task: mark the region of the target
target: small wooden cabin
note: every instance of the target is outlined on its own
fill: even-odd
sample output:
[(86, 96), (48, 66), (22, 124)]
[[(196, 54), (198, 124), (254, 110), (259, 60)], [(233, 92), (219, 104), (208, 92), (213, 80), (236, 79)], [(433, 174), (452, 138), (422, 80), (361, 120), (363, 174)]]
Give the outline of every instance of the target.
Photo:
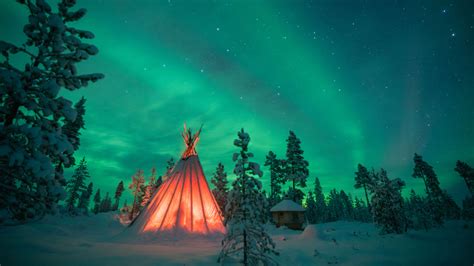
[(305, 209), (300, 205), (290, 200), (284, 200), (272, 207), (270, 211), (272, 215), (273, 220), (277, 227), (283, 226), (287, 226), (288, 228), (298, 230), (302, 230), (305, 219), (304, 215)]

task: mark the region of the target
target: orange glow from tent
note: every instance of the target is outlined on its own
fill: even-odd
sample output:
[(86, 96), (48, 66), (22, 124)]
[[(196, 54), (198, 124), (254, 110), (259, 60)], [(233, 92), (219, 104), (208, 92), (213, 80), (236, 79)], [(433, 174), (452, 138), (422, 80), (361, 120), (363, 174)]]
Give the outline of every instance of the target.
[(225, 233), (225, 228), (222, 222), (222, 216), (219, 208), (205, 178), (200, 162), (195, 150), (195, 146), (199, 138), (200, 129), (196, 134), (192, 135), (190, 131), (186, 131), (186, 126), (183, 135), (185, 141), (186, 147), (181, 160), (177, 163), (169, 175), (167, 180), (161, 185), (159, 189), (154, 195), (148, 206), (142, 212), (132, 226), (137, 228), (140, 233), (151, 232), (174, 232), (178, 231), (195, 234), (205, 235), (213, 233)]

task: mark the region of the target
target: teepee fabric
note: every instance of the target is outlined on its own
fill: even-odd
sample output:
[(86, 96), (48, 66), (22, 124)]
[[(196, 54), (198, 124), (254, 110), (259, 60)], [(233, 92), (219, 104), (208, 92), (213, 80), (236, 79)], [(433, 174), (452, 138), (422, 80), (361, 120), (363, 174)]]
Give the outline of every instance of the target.
[(168, 175), (166, 180), (154, 195), (147, 206), (131, 225), (139, 233), (179, 233), (206, 235), (217, 233), (225, 233), (225, 228), (222, 222), (222, 215), (213, 195), (210, 190), (207, 182), (198, 156), (195, 150), (195, 145), (199, 139), (200, 129), (196, 134), (192, 135), (190, 130), (185, 130), (183, 136), (186, 147), (181, 159), (177, 163)]

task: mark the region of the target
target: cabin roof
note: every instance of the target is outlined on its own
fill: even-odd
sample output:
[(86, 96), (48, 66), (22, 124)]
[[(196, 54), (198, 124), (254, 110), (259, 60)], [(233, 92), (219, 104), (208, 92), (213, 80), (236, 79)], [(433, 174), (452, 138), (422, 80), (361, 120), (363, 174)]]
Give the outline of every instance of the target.
[(302, 206), (293, 201), (289, 200), (283, 200), (270, 209), (270, 212), (279, 212), (283, 211), (296, 212), (304, 212), (305, 210)]

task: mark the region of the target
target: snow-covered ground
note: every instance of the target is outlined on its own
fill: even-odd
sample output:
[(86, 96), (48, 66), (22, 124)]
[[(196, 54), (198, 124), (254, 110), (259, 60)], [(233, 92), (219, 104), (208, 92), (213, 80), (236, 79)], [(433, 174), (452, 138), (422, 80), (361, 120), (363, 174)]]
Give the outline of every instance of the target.
[[(0, 265), (90, 265), (215, 265), (220, 248), (220, 240), (158, 241), (142, 243), (124, 241), (117, 237), (125, 228), (109, 213), (85, 217), (70, 218), (48, 217), (38, 222), (19, 226), (0, 227)], [(373, 225), (353, 222), (336, 222), (307, 227), (304, 232), (268, 227), (281, 255), (277, 259), (281, 265), (325, 265), (329, 264), (352, 265), (474, 265), (474, 223), (467, 224), (461, 221), (448, 222), (443, 228), (429, 231), (410, 232), (404, 235), (379, 235)]]

